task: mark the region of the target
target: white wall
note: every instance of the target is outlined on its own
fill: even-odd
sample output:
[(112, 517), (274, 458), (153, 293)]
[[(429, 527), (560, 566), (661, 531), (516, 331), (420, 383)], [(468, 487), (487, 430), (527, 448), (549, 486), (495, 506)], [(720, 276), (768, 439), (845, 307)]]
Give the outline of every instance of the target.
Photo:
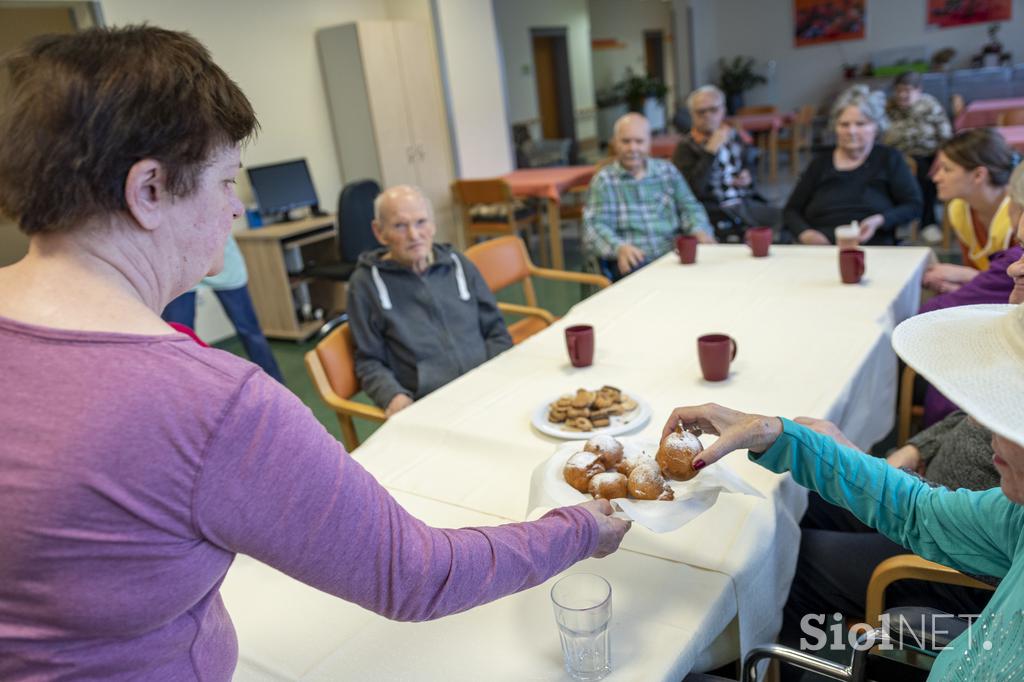
[[(314, 39), (316, 28), (359, 20), (389, 18), (384, 4), (371, 0), (272, 2), (251, 3), (244, 0), (219, 0), (213, 3), (202, 0), (101, 0), (105, 23), (111, 26), (145, 22), (165, 28), (190, 32), (209, 49), (215, 61), (237, 82), (253, 104), (262, 128), (257, 139), (243, 151), (243, 165), (256, 165), (305, 156), (322, 205), (327, 210), (334, 210), (343, 181), (333, 147), (332, 134)], [(196, 329), (205, 341), (214, 342), (235, 334), (212, 292), (200, 288), (197, 304)], [(247, 203), (252, 198), (244, 172), (239, 174), (239, 192)], [(237, 222), (235, 230), (245, 229), (244, 221)]]
[[(202, 0), (101, 0), (107, 26), (146, 22), (166, 28), (188, 31), (208, 47), (216, 62), (237, 82), (253, 104), (261, 125), (259, 137), (243, 153), (243, 165), (255, 165), (306, 156), (321, 203), (327, 210), (335, 205), (343, 182), (333, 148), (332, 136), (314, 38), (315, 29), (351, 21), (389, 18), (385, 4), (372, 0), (307, 0), (288, 2), (247, 2), (243, 0), (220, 0), (213, 2)], [(241, 187), (244, 196), (249, 188)]]
[[(596, 90), (603, 90), (622, 80), (628, 67), (637, 75), (645, 75), (646, 69), (644, 31), (661, 30), (666, 38), (676, 39), (672, 24), (672, 5), (661, 0), (641, 0), (630, 2), (619, 0), (588, 0), (591, 35), (593, 39), (615, 38), (626, 46), (621, 48), (596, 50), (592, 51), (593, 79)], [(666, 84), (671, 89), (670, 98), (674, 95), (675, 84), (672, 43), (666, 41), (664, 49)]]
[(434, 10), (440, 39), (449, 117), (457, 177), (491, 177), (505, 173), (515, 167), (511, 149), (510, 129), (505, 109), (504, 94), (495, 27), (495, 17), (490, 3), (485, 0), (434, 0)]
[[(716, 0), (711, 14), (706, 15), (697, 32), (713, 34), (716, 46), (699, 51), (698, 77), (709, 80), (716, 77), (716, 63), (719, 56), (750, 55), (758, 60), (762, 72), (766, 71), (769, 60), (775, 60), (777, 67), (769, 83), (748, 93), (747, 103), (772, 103), (786, 109), (805, 104), (820, 104), (842, 87), (841, 65), (845, 62), (863, 64), (878, 52), (898, 48), (924, 47), (927, 56), (947, 46), (957, 50), (952, 67), (966, 67), (970, 58), (987, 40), (987, 24), (975, 24), (964, 27), (941, 29), (926, 25), (926, 2), (922, 0), (903, 0), (871, 1), (867, 3), (866, 39), (795, 48), (793, 38), (793, 0)], [(1015, 53), (1015, 62), (1024, 59), (1024, 0), (1013, 0), (1013, 21), (1002, 23), (999, 37), (1004, 46)], [(710, 0), (690, 0), (707, 5)]]
[(684, 98), (693, 88), (690, 75), (691, 67), (691, 45), (688, 11), (689, 3), (685, 0), (672, 0), (671, 5), (673, 44), (673, 68), (676, 88), (675, 99), (675, 106), (681, 106)]
[(591, 58), (591, 34), (587, 0), (493, 0), (494, 16), (496, 22), (508, 97), (508, 119), (513, 123), (539, 119), (530, 29), (567, 27), (568, 56), (572, 83), (573, 106), (576, 113), (576, 133), (578, 140), (597, 136), (593, 76)]

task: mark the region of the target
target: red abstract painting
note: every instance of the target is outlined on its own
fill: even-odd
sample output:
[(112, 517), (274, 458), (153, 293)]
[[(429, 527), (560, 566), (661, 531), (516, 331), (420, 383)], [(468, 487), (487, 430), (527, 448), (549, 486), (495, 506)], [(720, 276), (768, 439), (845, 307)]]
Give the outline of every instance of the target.
[(928, 0), (928, 23), (942, 27), (958, 26), (967, 24), (1010, 20), (1012, 16), (1012, 0)]
[(865, 35), (866, 0), (794, 0), (795, 26), (795, 45), (802, 46), (844, 40), (862, 39)]

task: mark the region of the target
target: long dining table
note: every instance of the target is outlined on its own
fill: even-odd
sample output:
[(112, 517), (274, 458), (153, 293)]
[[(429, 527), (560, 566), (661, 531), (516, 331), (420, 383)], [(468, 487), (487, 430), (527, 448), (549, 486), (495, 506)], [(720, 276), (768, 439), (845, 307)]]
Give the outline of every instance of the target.
[[(531, 479), (561, 443), (531, 427), (531, 413), (561, 394), (610, 383), (650, 404), (654, 416), (633, 435), (656, 439), (673, 406), (712, 401), (746, 411), (789, 416), (807, 415), (831, 419), (859, 446), (867, 448), (891, 431), (895, 415), (897, 362), (889, 341), (896, 324), (916, 312), (928, 249), (913, 247), (866, 247), (866, 276), (857, 286), (840, 284), (836, 247), (772, 246), (768, 258), (753, 258), (745, 245), (701, 245), (696, 265), (681, 265), (672, 253), (581, 302), (549, 328), (459, 378), (391, 418), (353, 454), (411, 512), (432, 525), (456, 527), (519, 521), (529, 516)], [(613, 586), (612, 680), (680, 680), (690, 671), (714, 668), (775, 637), (795, 565), (806, 494), (786, 475), (775, 475), (735, 452), (713, 466), (727, 467), (763, 495), (722, 494), (702, 516), (677, 530), (659, 535), (634, 524), (617, 554), (568, 569), (602, 574)], [(247, 557), (238, 557), (221, 590), (241, 643), (238, 680), (427, 679), (566, 680), (548, 594), (549, 583), (452, 617), (425, 624), (394, 623), (310, 588)], [(727, 333), (737, 341), (738, 353), (727, 380), (710, 384), (700, 377), (695, 338), (709, 332)], [(573, 369), (565, 351), (564, 328), (578, 323), (595, 326), (596, 350), (593, 366)]]

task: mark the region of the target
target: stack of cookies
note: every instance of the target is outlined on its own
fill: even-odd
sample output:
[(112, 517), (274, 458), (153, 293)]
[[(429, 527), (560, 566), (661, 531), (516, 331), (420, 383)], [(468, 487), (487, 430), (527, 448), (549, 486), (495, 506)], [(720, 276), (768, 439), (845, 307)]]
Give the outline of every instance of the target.
[(637, 408), (637, 402), (614, 387), (606, 385), (595, 391), (579, 388), (575, 395), (564, 395), (549, 406), (548, 422), (560, 424), (567, 430), (584, 432), (609, 426), (611, 417), (627, 414)]

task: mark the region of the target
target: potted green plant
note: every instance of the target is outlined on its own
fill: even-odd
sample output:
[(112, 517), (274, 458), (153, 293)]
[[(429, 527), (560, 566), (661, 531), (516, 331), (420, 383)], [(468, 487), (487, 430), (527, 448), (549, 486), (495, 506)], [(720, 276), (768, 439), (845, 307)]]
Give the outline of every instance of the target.
[(652, 98), (662, 100), (667, 93), (667, 88), (659, 79), (640, 76), (630, 76), (625, 82), (625, 97), (630, 111), (643, 112), (646, 100)]
[(735, 114), (738, 109), (743, 106), (743, 93), (757, 85), (767, 82), (766, 78), (753, 70), (755, 61), (752, 57), (736, 56), (731, 61), (720, 57), (719, 64), (719, 86), (725, 94), (727, 109), (730, 114)]

